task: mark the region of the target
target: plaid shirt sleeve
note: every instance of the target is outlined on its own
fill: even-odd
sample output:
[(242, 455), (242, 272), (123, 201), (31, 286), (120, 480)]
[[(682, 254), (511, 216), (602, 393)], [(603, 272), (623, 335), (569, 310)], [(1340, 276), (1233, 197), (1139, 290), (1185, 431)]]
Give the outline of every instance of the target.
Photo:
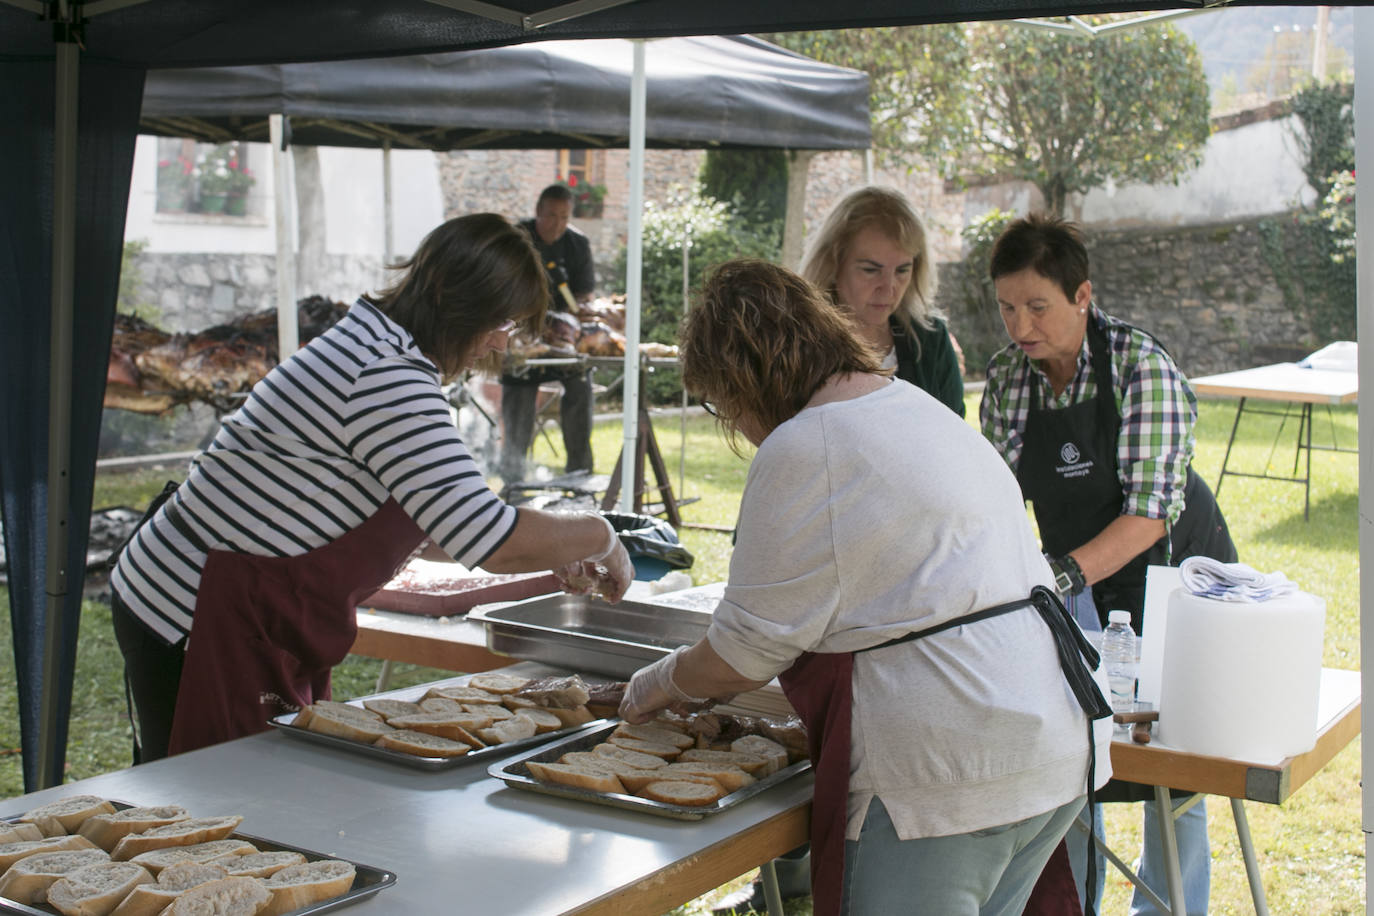
[(1014, 345), (997, 353), (990, 359), (987, 369), (985, 386), (979, 408), (980, 426), (983, 435), (995, 448), (1014, 473), (1017, 469), (1022, 448), (1022, 436), (1028, 407), (1029, 389), (1029, 375), (1028, 362)]
[(1172, 526), (1183, 510), (1186, 475), (1193, 453), (1197, 401), (1184, 375), (1154, 340), (1124, 325), (1110, 326), (1118, 403), (1122, 419), (1117, 448), (1119, 472), (1124, 494), (1122, 514), (1164, 519)]

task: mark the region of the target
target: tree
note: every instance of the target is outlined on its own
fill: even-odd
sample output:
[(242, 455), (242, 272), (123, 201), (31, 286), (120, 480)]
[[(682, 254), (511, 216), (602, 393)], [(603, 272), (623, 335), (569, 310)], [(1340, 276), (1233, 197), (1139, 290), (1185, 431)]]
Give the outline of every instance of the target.
[(1292, 96), (1293, 113), (1303, 129), (1292, 131), (1303, 158), (1303, 171), (1308, 183), (1315, 191), (1319, 201), (1330, 194), (1334, 173), (1347, 172), (1355, 169), (1353, 83), (1311, 83)]

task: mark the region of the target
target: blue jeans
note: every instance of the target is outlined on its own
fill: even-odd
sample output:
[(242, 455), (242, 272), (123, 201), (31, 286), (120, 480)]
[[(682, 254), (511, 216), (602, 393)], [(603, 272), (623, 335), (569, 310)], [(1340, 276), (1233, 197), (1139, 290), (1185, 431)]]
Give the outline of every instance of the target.
[(959, 835), (908, 840), (899, 839), (885, 808), (877, 797), (871, 803), (858, 841), (846, 841), (842, 911), (850, 916), (889, 916), (896, 913), (944, 916), (1019, 916), (1043, 867), (1084, 803), (1082, 796), (1066, 805), (1015, 823)]
[(590, 370), (540, 367), (519, 378), (503, 377), (501, 406), (503, 437), (499, 471), (504, 483), (509, 485), (522, 481), (525, 476), (525, 457), (531, 445), (535, 431), (538, 389), (541, 382), (554, 381), (563, 384), (563, 393), (559, 405), (559, 421), (566, 456), (565, 473), (594, 470), (591, 443), (594, 403)]
[[(1188, 916), (1206, 916), (1210, 893), (1210, 848), (1207, 828), (1205, 798), (1174, 821)], [(1159, 822), (1154, 802), (1145, 803), (1140, 864), (1136, 870), (1141, 880), (1168, 904), (1168, 883)], [(1087, 836), (1079, 830), (1073, 829), (1067, 833), (1066, 844), (1081, 902), (1085, 897)], [(1100, 628), (1090, 589), (1071, 595), (1067, 606), (1085, 632)], [(1159, 910), (1136, 888), (1132, 897), (1130, 916), (1158, 916)], [(1100, 913), (1104, 883), (1107, 873), (1104, 857), (1100, 853), (1096, 855), (1095, 908)], [(1099, 838), (1103, 837), (1101, 805), (1097, 805), (1096, 830)], [(1187, 799), (1175, 799), (1172, 804), (1176, 808)]]

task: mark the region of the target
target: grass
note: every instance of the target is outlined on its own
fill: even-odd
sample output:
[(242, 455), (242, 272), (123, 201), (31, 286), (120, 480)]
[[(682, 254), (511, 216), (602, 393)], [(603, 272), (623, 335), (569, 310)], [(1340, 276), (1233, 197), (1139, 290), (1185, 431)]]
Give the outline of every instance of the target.
[[(1244, 562), (1263, 571), (1282, 570), (1305, 590), (1327, 598), (1324, 665), (1350, 669), (1359, 668), (1358, 458), (1349, 454), (1317, 452), (1312, 456), (1312, 518), (1303, 520), (1303, 488), (1299, 484), (1228, 477), (1218, 497)], [(1252, 803), (1246, 807), (1264, 875), (1270, 910), (1276, 913), (1345, 914), (1364, 913), (1364, 850), (1360, 819), (1360, 743), (1358, 738), (1281, 807)], [(691, 573), (698, 584), (725, 579), (732, 545), (728, 532), (691, 527), (695, 524), (733, 527), (748, 464), (722, 444), (710, 417), (690, 417), (686, 427), (687, 473), (683, 486), (677, 478), (683, 437), (677, 417), (656, 419), (657, 438), (677, 497), (685, 501), (680, 539), (696, 558)], [(84, 602), (68, 753), (68, 780), (76, 780), (128, 765), (130, 748), (120, 677), (121, 664), (104, 603)], [(1214, 798), (1209, 820), (1213, 859), (1211, 912), (1220, 916), (1254, 912), (1228, 804)], [(1275, 448), (1278, 419), (1246, 415), (1228, 468), (1291, 476), (1296, 419), (1290, 421)], [(0, 652), (0, 797), (23, 793), (12, 656)], [(1195, 468), (1214, 488), (1235, 413), (1234, 400), (1202, 401)], [(176, 468), (99, 475), (95, 506), (144, 505)], [(1139, 849), (1140, 806), (1106, 807), (1108, 843), (1130, 861)], [(335, 695), (346, 698), (373, 692), (379, 661), (351, 656), (335, 670)], [(1355, 408), (1333, 409), (1330, 422), (1318, 407), (1314, 441), (1329, 442), (1332, 427), (1340, 444), (1353, 447), (1356, 441)], [(609, 473), (621, 443), (619, 423), (598, 424), (592, 440), (600, 472)], [(1108, 876), (1103, 913), (1127, 913), (1131, 886), (1114, 872)], [(397, 664), (393, 672), (393, 686), (422, 683), (451, 673)], [(679, 916), (703, 916), (717, 897), (750, 879), (752, 871), (716, 892), (672, 911)], [(541, 436), (534, 458), (557, 467), (562, 463)], [(788, 916), (810, 916), (810, 901), (789, 903)], [(978, 394), (968, 398), (970, 422), (976, 422)], [(0, 640), (8, 640), (8, 616), (0, 624)]]

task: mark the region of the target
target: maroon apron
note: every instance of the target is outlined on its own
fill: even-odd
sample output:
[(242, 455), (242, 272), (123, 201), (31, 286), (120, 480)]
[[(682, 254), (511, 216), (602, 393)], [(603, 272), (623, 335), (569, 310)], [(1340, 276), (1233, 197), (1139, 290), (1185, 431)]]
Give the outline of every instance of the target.
[(330, 670), (347, 655), (356, 637), (356, 604), (392, 578), (426, 536), (393, 499), (389, 499), (367, 521), (328, 544), (294, 557), (265, 557), (211, 549), (203, 570), (177, 698), (168, 751), (175, 754), (267, 730), (268, 719), (330, 696)]

